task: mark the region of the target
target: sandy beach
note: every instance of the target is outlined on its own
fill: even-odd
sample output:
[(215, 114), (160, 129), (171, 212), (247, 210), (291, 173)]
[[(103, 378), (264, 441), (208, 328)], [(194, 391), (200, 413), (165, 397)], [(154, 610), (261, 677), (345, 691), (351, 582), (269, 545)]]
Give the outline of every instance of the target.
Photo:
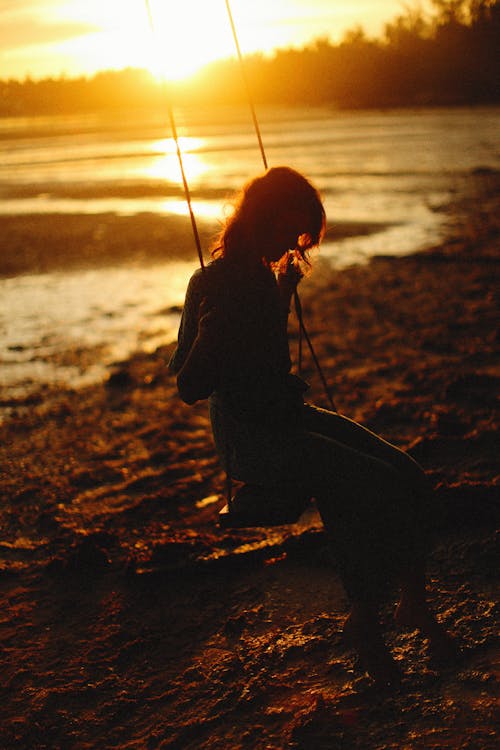
[[(115, 748), (363, 750), (495, 749), (498, 739), (495, 714), (499, 699), (498, 586), (495, 529), (498, 519), (498, 387), (500, 372), (498, 329), (500, 178), (493, 173), (477, 176), (472, 193), (448, 207), (448, 241), (407, 258), (376, 257), (371, 263), (334, 272), (320, 257), (302, 287), (303, 313), (340, 411), (409, 451), (424, 466), (435, 488), (435, 543), (429, 563), (431, 606), (464, 648), (461, 662), (441, 668), (429, 661), (422, 639), (414, 632), (397, 632), (391, 618), (394, 601), (383, 610), (389, 644), (405, 675), (401, 691), (387, 695), (375, 690), (339, 634), (348, 606), (336, 569), (335, 557), (313, 508), (296, 526), (229, 531), (217, 528), (224, 479), (213, 448), (205, 402), (189, 408), (180, 401), (166, 367), (172, 346), (113, 365), (107, 382), (79, 390), (45, 388), (9, 404), (10, 415), (0, 427), (1, 506), (0, 573), (3, 679), (1, 708), (2, 748)], [(73, 238), (66, 236), (57, 252), (84, 259), (92, 233), (90, 217)], [(117, 226), (135, 242), (127, 217), (109, 219), (110, 227), (99, 235), (104, 257), (112, 258)], [(13, 254), (11, 273), (23, 271), (44, 254), (48, 237), (30, 231), (32, 260)], [(307, 355), (304, 375), (311, 383), (309, 400), (324, 406), (322, 387)], [(156, 226), (144, 250), (154, 253), (162, 235)], [(296, 343), (296, 326), (291, 322), (292, 353)]]

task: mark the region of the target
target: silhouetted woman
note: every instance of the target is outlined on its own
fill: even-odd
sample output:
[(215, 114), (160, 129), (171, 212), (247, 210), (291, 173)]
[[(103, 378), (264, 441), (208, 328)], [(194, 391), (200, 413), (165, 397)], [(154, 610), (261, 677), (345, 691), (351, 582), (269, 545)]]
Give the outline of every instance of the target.
[(188, 404), (208, 397), (215, 444), (224, 467), (238, 480), (266, 487), (290, 488), (316, 500), (324, 525), (333, 537), (335, 553), (352, 608), (344, 628), (345, 637), (357, 651), (366, 670), (380, 683), (396, 683), (399, 672), (382, 638), (379, 620), (379, 606), (390, 585), (397, 581), (401, 588), (401, 598), (395, 614), (398, 624), (421, 629), (436, 652), (451, 651), (452, 643), (427, 608), (424, 577), (425, 521), (428, 492), (423, 472), (410, 456), (344, 416), (304, 403), (305, 383), (290, 373), (287, 321), (291, 298), (302, 275), (298, 263), (307, 259), (307, 252), (322, 241), (326, 215), (318, 192), (302, 175), (287, 167), (272, 168), (246, 185), (212, 252), (214, 259), (205, 269), (196, 271), (189, 282), (176, 351), (171, 362), (181, 398)]

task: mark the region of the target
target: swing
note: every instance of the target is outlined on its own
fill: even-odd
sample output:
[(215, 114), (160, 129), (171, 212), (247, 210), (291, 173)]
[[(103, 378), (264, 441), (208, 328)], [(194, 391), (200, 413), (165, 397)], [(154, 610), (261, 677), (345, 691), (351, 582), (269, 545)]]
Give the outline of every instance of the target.
[[(226, 471), (226, 487), (227, 503), (219, 513), (219, 526), (224, 529), (237, 528), (270, 527), (296, 523), (311, 502), (311, 497), (303, 492), (291, 487), (268, 487), (250, 484), (242, 484), (233, 495), (230, 468)], [(203, 272), (205, 267), (197, 225), (192, 206), (190, 191), (185, 172), (173, 110), (170, 102), (167, 98), (169, 120), (181, 173), (184, 191), (201, 269)], [(249, 103), (250, 109), (264, 167), (267, 171), (268, 165), (260, 130), (230, 5), (230, 1), (226, 0), (226, 7)], [(302, 310), (297, 290), (294, 291), (295, 308), (299, 325), (299, 371), (301, 362), (302, 344), (302, 335), (305, 338), (324, 387), (328, 399), (332, 409), (336, 410), (329, 389), (302, 318)], [(145, 0), (151, 30), (154, 36), (154, 24), (149, 0)]]
[(293, 524), (297, 522), (304, 511), (310, 503), (310, 498), (302, 492), (298, 492), (292, 488), (268, 487), (249, 484), (243, 484), (231, 498), (231, 504), (226, 504), (219, 513), (219, 524), (221, 528), (236, 528), (269, 527)]

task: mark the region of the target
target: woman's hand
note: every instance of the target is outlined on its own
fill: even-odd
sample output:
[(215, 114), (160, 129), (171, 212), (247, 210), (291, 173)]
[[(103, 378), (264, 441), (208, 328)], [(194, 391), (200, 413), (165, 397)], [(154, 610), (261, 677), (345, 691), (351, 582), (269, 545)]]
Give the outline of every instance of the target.
[(290, 252), (287, 254), (286, 263), (280, 264), (277, 277), (277, 282), (281, 297), (287, 311), (289, 309), (291, 298), (295, 292), (298, 285), (303, 277), (303, 274), (297, 261), (294, 254)]

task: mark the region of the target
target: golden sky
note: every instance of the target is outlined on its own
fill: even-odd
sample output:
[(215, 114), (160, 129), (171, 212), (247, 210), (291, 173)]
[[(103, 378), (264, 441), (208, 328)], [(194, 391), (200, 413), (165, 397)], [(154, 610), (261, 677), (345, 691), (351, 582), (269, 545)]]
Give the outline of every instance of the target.
[[(183, 77), (210, 60), (235, 54), (224, 0), (150, 0), (155, 22), (157, 42), (153, 44), (144, 0), (0, 0), (0, 79), (48, 76), (90, 74), (101, 69), (130, 67), (157, 67), (160, 59), (162, 71), (172, 78)], [(347, 29), (360, 23), (370, 35), (379, 35), (385, 23), (404, 11), (405, 3), (401, 0), (230, 0), (243, 52), (261, 51), (268, 52), (277, 47), (302, 45), (315, 38), (326, 35), (336, 42)]]

